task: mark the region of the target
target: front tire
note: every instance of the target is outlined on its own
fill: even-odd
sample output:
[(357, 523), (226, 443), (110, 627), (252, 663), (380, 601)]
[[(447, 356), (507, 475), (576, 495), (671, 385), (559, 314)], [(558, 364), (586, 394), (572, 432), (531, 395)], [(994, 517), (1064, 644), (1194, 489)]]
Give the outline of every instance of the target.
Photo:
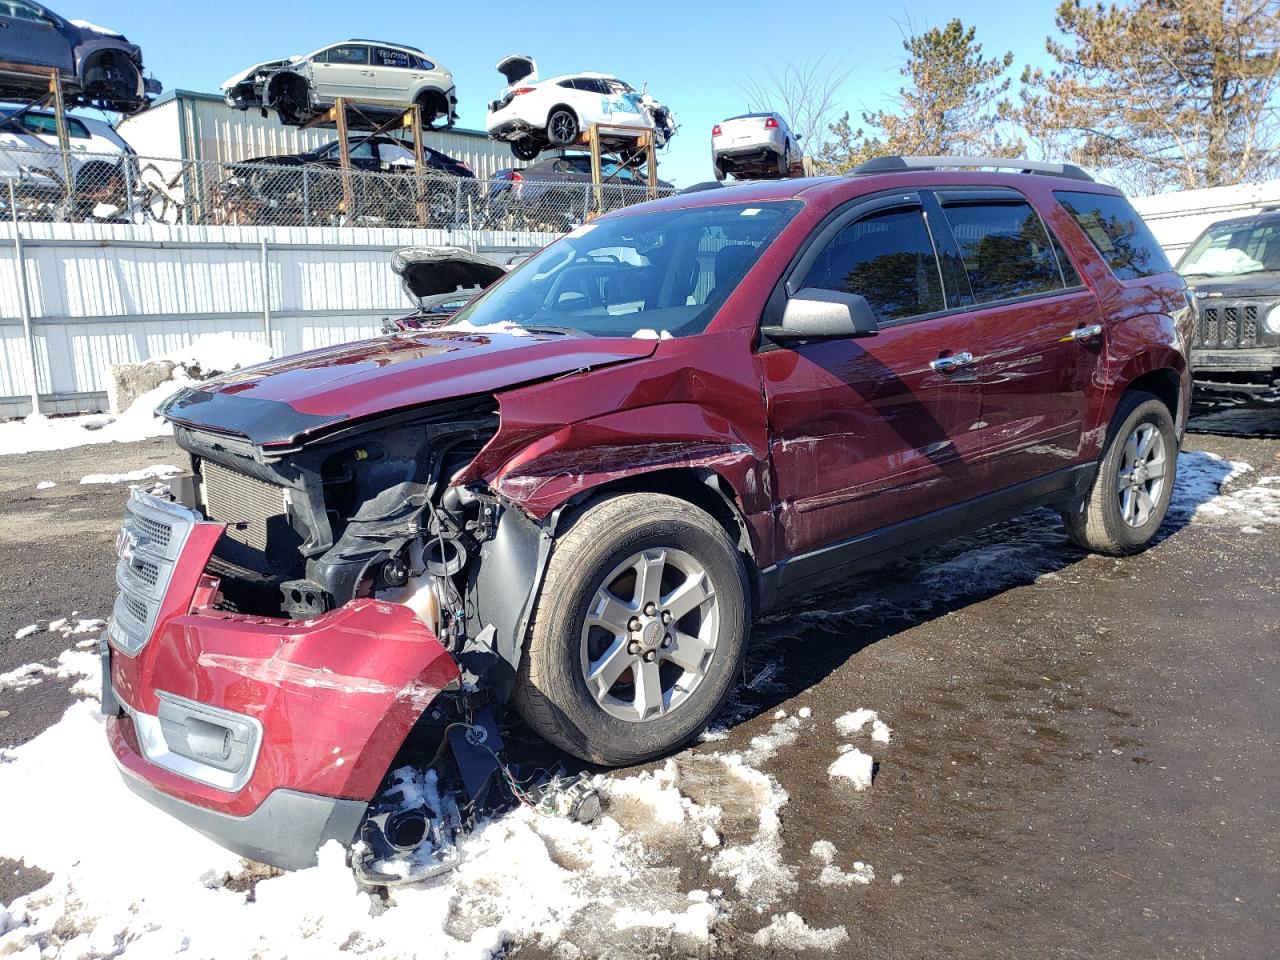
[(748, 587), (742, 558), (722, 528), (709, 515), (681, 500), (661, 494), (627, 494), (603, 500), (589, 508), (554, 545), (513, 697), (515, 709), (534, 730), (554, 745), (583, 759), (607, 765), (630, 765), (669, 753), (695, 737), (722, 707), (740, 671), (750, 625)]
[(1071, 541), (1093, 552), (1118, 556), (1133, 554), (1148, 547), (1166, 516), (1176, 474), (1178, 450), (1175, 426), (1168, 407), (1159, 398), (1142, 391), (1130, 391), (1121, 399), (1108, 432), (1104, 453), (1091, 488), (1082, 503), (1062, 514)]

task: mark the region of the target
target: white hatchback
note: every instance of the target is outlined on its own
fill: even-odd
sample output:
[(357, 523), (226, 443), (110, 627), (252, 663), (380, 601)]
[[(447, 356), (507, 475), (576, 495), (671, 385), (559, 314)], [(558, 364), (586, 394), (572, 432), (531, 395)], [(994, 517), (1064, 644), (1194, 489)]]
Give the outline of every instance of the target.
[(737, 116), (720, 122), (712, 127), (712, 159), (716, 180), (724, 180), (727, 174), (733, 174), (737, 178), (784, 178), (790, 175), (792, 162), (799, 159), (798, 136), (794, 135), (781, 115), (769, 111)]
[[(89, 117), (67, 116), (68, 156), (78, 207), (104, 202), (120, 205), (138, 179), (138, 164), (133, 150), (107, 122)], [(0, 110), (0, 177), (11, 177), (30, 190), (62, 194), (65, 170), (58, 146), (56, 121), (53, 112), (35, 110)]]
[(654, 129), (657, 146), (663, 146), (676, 131), (671, 112), (645, 92), (639, 92), (615, 76), (601, 73), (585, 72), (538, 80), (536, 62), (527, 56), (515, 55), (504, 59), (496, 67), (508, 81), (502, 96), (489, 104), (486, 127), (491, 139), (510, 142), (513, 154), (520, 160), (533, 160), (546, 148), (566, 148), (576, 143), (592, 124), (638, 126)]

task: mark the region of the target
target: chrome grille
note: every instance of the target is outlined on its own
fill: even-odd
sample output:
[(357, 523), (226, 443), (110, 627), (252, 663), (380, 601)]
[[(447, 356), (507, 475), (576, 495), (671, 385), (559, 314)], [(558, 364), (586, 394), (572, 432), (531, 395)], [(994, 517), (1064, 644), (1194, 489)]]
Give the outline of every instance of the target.
[(150, 639), (177, 560), (198, 517), (193, 511), (135, 488), (126, 504), (125, 514), (117, 541), (118, 560), (115, 575), (118, 592), (108, 627), (108, 638), (116, 649), (130, 656), (137, 654)]
[(1256, 346), (1258, 342), (1258, 316), (1265, 305), (1259, 303), (1200, 300), (1195, 346), (1209, 348), (1247, 348)]
[(258, 572), (272, 572), (267, 550), (274, 539), (287, 531), (285, 489), (206, 460), (201, 462), (200, 469), (203, 482), (203, 504), (207, 518), (227, 524), (226, 530), (216, 552), (228, 561)]

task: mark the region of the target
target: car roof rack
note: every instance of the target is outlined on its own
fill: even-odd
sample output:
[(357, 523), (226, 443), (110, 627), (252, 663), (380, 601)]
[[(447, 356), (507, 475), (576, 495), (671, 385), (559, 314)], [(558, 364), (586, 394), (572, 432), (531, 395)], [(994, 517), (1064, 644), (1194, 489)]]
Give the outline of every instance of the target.
[(861, 175), (924, 170), (993, 168), (1028, 173), (1046, 174), (1090, 182), (1094, 182), (1093, 177), (1075, 164), (1042, 162), (1015, 158), (987, 157), (931, 156), (885, 156), (871, 159), (853, 169), (852, 174)]

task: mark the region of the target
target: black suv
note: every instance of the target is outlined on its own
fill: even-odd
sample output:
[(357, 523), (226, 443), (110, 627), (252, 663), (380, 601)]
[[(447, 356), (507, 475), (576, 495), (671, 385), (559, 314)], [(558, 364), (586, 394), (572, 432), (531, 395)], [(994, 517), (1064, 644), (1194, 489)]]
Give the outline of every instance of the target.
[(1194, 292), (1197, 314), (1192, 356), (1196, 390), (1201, 394), (1261, 398), (1280, 398), (1280, 209), (1216, 223), (1204, 230), (1176, 266)]

